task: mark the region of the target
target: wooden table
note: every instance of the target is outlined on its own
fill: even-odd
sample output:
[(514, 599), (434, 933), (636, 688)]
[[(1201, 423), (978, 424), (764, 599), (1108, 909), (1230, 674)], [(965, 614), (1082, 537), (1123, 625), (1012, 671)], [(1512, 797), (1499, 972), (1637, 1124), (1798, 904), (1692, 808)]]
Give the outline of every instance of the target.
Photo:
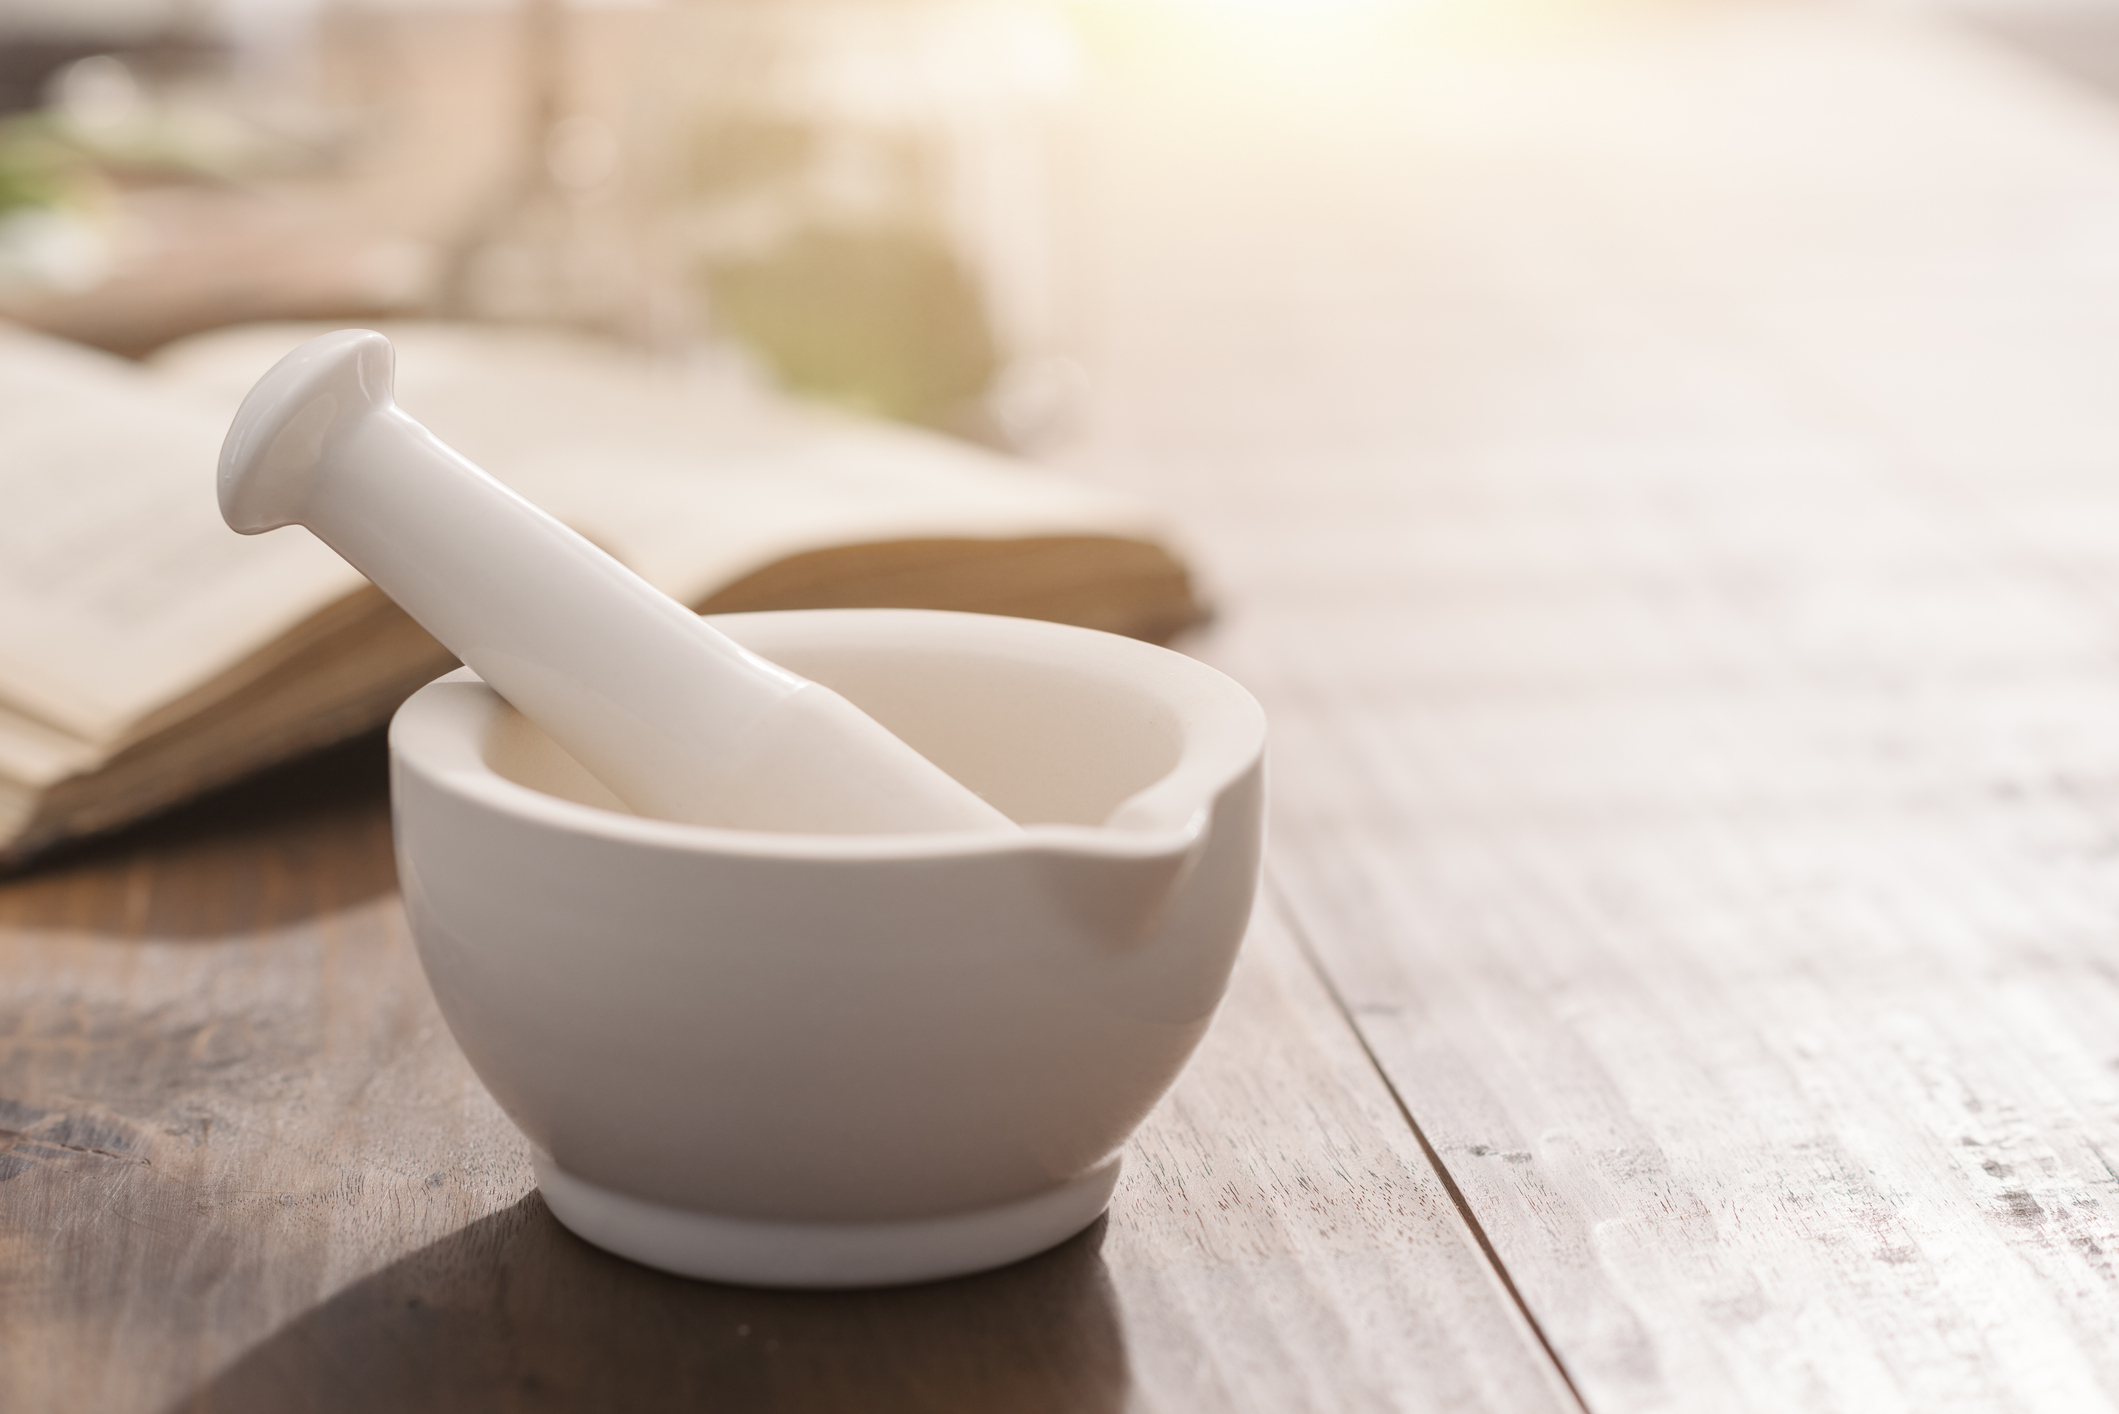
[(1224, 609), (1195, 649), (1253, 686), (1274, 719), (1276, 794), (1267, 896), (1227, 1005), (1194, 1065), (1136, 1140), (1110, 1216), (1054, 1252), (993, 1275), (882, 1294), (768, 1294), (668, 1279), (586, 1248), (546, 1215), (516, 1137), (460, 1061), (424, 989), (394, 895), (378, 757), (357, 745), (0, 888), (0, 1410), (340, 1410), (2076, 1410), (2119, 1406), (2119, 400), (2119, 115), (2002, 53), (1907, 20), (1801, 8), (1439, 20), (1420, 33), (1253, 34), (1207, 63), (1181, 39), (1126, 48), (1098, 89), (1088, 244), (1101, 401), (1094, 431), (1060, 460), (1161, 498), (1187, 533)]

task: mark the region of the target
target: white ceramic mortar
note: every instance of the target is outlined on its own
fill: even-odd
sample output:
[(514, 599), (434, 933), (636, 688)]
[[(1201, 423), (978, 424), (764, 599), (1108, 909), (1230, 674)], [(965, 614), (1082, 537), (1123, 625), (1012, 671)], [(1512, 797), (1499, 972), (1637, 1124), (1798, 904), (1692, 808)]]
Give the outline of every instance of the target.
[(1039, 1252), (1091, 1223), (1108, 1203), (1124, 1141), (1179, 1073), (1219, 1002), (1253, 905), (1262, 844), (1264, 716), (1244, 689), (1193, 659), (1113, 635), (1020, 619), (891, 609), (717, 616), (713, 624), (749, 649), (838, 691), (1028, 828), (1020, 834), (804, 835), (734, 831), (637, 817), (466, 669), (431, 684), (403, 705), (390, 732), (399, 869), (419, 953), (448, 1024), (480, 1077), (530, 1141), (543, 1194), (558, 1219), (589, 1241), (666, 1271), (751, 1284), (842, 1286), (914, 1281), (979, 1270)]

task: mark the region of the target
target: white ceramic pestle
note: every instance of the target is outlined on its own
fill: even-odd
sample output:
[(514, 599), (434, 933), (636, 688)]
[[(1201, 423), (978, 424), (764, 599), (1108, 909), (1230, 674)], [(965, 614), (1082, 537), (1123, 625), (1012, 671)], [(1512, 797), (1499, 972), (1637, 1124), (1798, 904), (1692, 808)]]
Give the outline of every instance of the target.
[(579, 535), (469, 462), (394, 404), (392, 346), (379, 332), (346, 329), (303, 344), (268, 371), (241, 404), (221, 453), (217, 490), (225, 521), (244, 534), (303, 524), (356, 567), (638, 814), (678, 821), (761, 830), (848, 834), (1016, 829), (1010, 820), (841, 697), (738, 646)]

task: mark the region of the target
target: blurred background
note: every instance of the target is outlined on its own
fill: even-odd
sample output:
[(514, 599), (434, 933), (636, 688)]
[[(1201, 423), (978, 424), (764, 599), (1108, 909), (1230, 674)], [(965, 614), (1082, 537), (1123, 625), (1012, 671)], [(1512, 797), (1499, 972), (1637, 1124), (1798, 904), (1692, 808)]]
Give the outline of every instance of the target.
[(1063, 250), (1066, 129), (1081, 80), (1080, 40), (1066, 15), (1035, 0), (697, 0), (680, 4), (575, 4), (554, 0), (10, 0), (0, 17), (0, 315), (134, 357), (188, 332), (259, 318), (426, 316), (564, 324), (664, 350), (719, 348), (799, 393), (1000, 443), (1035, 441), (1065, 419), (1082, 377), (1071, 352)]
[[(1097, 214), (1134, 199), (1128, 239), (1154, 241), (1154, 225), (1211, 229), (1183, 194), (1202, 166), (1248, 159), (1297, 206), (1305, 163), (1388, 169), (1398, 148), (1368, 140), (1420, 106), (1395, 90), (1437, 82), (1431, 49), (1521, 41), (1565, 45), (1669, 12), (1773, 8), (1736, 0), (317, 0), (6, 0), (0, 7), (0, 316), (134, 358), (196, 330), (268, 318), (436, 317), (567, 326), (683, 358), (710, 357), (798, 393), (1018, 450), (1046, 450), (1078, 432), (1109, 329), (1098, 321)], [(2119, 86), (2119, 5), (2087, 0), (1952, 0), (1948, 23), (2091, 86)], [(1111, 154), (1155, 188), (1114, 189)], [(1419, 202), (1425, 178), (1404, 172), (1407, 200)], [(1312, 206), (1312, 230), (1340, 219)]]
[(1015, 447), (1052, 437), (1078, 409), (1082, 380), (1068, 291), (1067, 186), (1084, 57), (1077, 18), (1041, 0), (686, 0), (665, 4), (560, 0), (7, 0), (0, 16), (0, 316), (135, 357), (190, 332), (255, 319), (420, 316), (562, 325), (677, 354), (710, 349), (785, 387), (845, 406)]

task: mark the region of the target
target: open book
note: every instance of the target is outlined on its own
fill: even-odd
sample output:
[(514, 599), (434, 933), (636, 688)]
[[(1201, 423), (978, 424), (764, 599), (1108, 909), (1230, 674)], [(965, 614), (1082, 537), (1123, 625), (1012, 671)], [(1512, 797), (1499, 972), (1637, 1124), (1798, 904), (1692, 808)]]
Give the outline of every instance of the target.
[[(453, 664), (447, 653), (344, 562), (298, 526), (244, 538), (221, 524), (212, 483), (220, 443), (242, 395), (275, 359), (328, 326), (256, 325), (185, 339), (141, 366), (0, 324), (0, 866), (64, 838), (118, 824), (265, 765), (379, 725), (411, 691)], [(1164, 638), (1199, 617), (1186, 574), (1140, 508), (1121, 498), (940, 437), (805, 409), (733, 384), (655, 371), (621, 350), (560, 336), (446, 326), (390, 327), (398, 352), (398, 402), (446, 441), (684, 603), (708, 611), (865, 605), (950, 608), (1061, 620), (1149, 638)]]

